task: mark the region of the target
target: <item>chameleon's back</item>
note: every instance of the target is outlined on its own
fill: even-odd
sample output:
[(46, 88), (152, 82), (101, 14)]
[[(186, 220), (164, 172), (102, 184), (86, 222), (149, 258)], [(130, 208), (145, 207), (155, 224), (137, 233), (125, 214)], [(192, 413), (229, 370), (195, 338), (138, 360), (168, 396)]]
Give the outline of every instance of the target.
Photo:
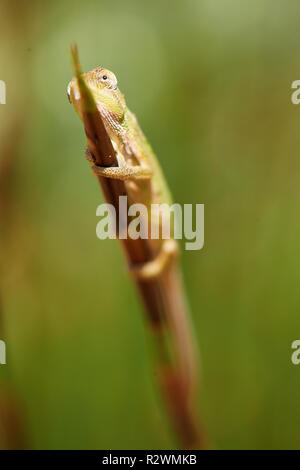
[(146, 164), (150, 165), (153, 171), (153, 176), (151, 180), (154, 187), (153, 202), (158, 203), (163, 203), (172, 204), (172, 197), (168, 187), (158, 160), (151, 146), (142, 131), (134, 114), (127, 108), (128, 120), (128, 131), (130, 135), (130, 140), (136, 144), (134, 144), (139, 155), (139, 159), (144, 160)]

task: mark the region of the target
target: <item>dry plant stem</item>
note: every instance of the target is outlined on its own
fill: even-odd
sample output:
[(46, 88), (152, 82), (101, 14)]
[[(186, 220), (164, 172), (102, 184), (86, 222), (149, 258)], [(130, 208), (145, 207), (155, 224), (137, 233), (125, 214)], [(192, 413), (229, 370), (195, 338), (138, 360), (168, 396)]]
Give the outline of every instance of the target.
[[(0, 339), (5, 338), (5, 327), (3, 295), (4, 290), (3, 283), (7, 270), (10, 267), (11, 253), (10, 241), (14, 236), (13, 230), (15, 213), (14, 212), (14, 185), (18, 144), (21, 133), (21, 129), (20, 122), (17, 116), (12, 117), (4, 141), (1, 142), (0, 171), (0, 219), (1, 223), (0, 240), (0, 256), (1, 260), (0, 265)], [(7, 365), (1, 370), (0, 393), (0, 450), (25, 449), (27, 446), (27, 440), (25, 425), (25, 420), (23, 407), (10, 370)]]
[[(200, 429), (196, 418), (197, 414), (194, 397), (195, 378), (194, 349), (187, 318), (180, 281), (178, 267), (174, 264), (171, 268), (153, 280), (146, 280), (134, 279), (145, 307), (151, 329), (155, 338), (157, 359), (159, 367), (158, 380), (172, 422), (183, 448), (204, 448), (206, 444), (204, 436)], [(119, 166), (115, 152), (98, 110), (87, 104), (91, 97), (87, 95), (88, 91), (81, 80), (78, 80), (81, 97), (81, 108), (83, 121), (89, 149), (97, 165), (102, 166)], [(133, 265), (145, 263), (154, 259), (157, 253), (153, 245), (146, 239), (133, 240), (128, 238), (120, 240), (129, 265)], [(107, 202), (114, 205), (119, 221), (119, 196), (127, 195), (126, 187), (123, 181), (105, 178), (97, 176)], [(75, 65), (77, 61), (77, 76), (79, 79), (79, 64), (77, 60), (77, 49), (73, 47), (72, 52)], [(167, 345), (169, 341), (175, 354), (171, 354)]]
[(25, 436), (24, 422), (24, 418), (20, 401), (16, 394), (14, 387), (8, 383), (1, 384), (0, 393), (0, 450), (22, 450), (27, 448), (27, 440)]
[[(7, 51), (1, 58), (1, 67), (6, 76), (1, 79), (9, 80), (9, 88), (14, 91), (9, 97), (9, 104), (0, 109), (4, 117), (1, 123), (0, 154), (0, 339), (7, 339), (5, 329), (6, 323), (10, 321), (7, 316), (6, 303), (7, 294), (6, 290), (7, 280), (23, 262), (14, 251), (15, 244), (22, 245), (22, 240), (19, 229), (21, 224), (18, 206), (20, 202), (18, 194), (16, 175), (18, 164), (18, 155), (22, 140), (23, 132), (26, 126), (31, 83), (29, 79), (30, 55), (26, 50), (33, 43), (35, 18), (37, 11), (38, 3), (34, 1), (12, 2), (8, 0), (1, 0), (1, 26), (0, 33), (1, 51)], [(21, 449), (28, 448), (30, 440), (25, 408), (20, 391), (14, 377), (14, 373), (8, 360), (8, 365), (0, 365), (1, 378), (0, 383), (0, 449)], [(19, 288), (18, 281), (13, 286), (17, 294)], [(24, 80), (20, 80), (19, 73), (21, 69)], [(42, 10), (38, 7), (40, 21)]]

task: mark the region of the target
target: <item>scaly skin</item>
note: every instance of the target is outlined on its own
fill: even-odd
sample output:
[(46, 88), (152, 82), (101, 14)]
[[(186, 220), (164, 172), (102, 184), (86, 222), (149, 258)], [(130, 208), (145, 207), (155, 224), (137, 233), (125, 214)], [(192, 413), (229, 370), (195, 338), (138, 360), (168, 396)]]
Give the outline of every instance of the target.
[[(114, 178), (124, 180), (128, 194), (129, 204), (136, 203), (143, 203), (151, 214), (151, 204), (172, 204), (172, 198), (158, 161), (150, 145), (144, 135), (135, 116), (127, 107), (124, 96), (117, 87), (117, 79), (111, 71), (100, 67), (82, 75), (85, 82), (91, 92), (102, 118), (103, 122), (117, 154), (119, 166), (105, 168), (96, 166), (90, 153), (86, 152), (87, 159), (91, 162), (94, 173), (103, 177)], [(177, 255), (177, 243), (172, 239), (170, 240), (154, 240), (159, 246), (160, 253), (154, 261), (141, 268), (133, 267), (133, 273), (143, 278), (149, 278), (158, 276), (172, 258)], [(78, 101), (80, 96), (76, 77), (73, 78), (68, 87), (68, 97), (81, 118)]]

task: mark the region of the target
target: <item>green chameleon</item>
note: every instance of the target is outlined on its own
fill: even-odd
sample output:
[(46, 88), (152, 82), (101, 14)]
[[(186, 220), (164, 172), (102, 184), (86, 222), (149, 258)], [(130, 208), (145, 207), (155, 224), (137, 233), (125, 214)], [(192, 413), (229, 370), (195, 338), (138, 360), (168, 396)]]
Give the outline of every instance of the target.
[[(148, 208), (148, 214), (153, 214), (152, 204), (160, 205), (156, 220), (161, 224), (161, 217), (170, 216), (170, 211), (167, 215), (168, 208), (172, 206), (172, 198), (158, 161), (150, 145), (144, 135), (135, 116), (127, 107), (124, 95), (120, 91), (117, 85), (117, 79), (114, 73), (102, 67), (100, 67), (81, 75), (90, 91), (100, 113), (106, 129), (116, 152), (119, 167), (100, 167), (96, 165), (89, 149), (84, 150), (86, 157), (91, 164), (93, 172), (98, 176), (124, 180), (128, 195), (128, 203), (142, 203)], [(137, 277), (144, 279), (154, 278), (160, 274), (172, 259), (176, 258), (178, 250), (176, 241), (172, 238), (155, 240), (155, 244), (159, 243), (159, 253), (155, 259), (140, 267), (131, 268)], [(81, 118), (79, 102), (80, 95), (76, 78), (73, 78), (68, 86), (68, 96), (70, 101)]]
[[(72, 51), (74, 67), (76, 75), (68, 85), (68, 98), (81, 118), (84, 122), (84, 113), (99, 111), (105, 128), (116, 153), (118, 166), (104, 167), (98, 166), (93, 155), (86, 149), (85, 154), (95, 174), (100, 177), (123, 180), (126, 188), (129, 206), (133, 203), (143, 204), (147, 208), (148, 226), (153, 227), (153, 217), (156, 230), (159, 234), (158, 239), (150, 236), (147, 241), (155, 257), (151, 261), (128, 266), (137, 281), (151, 281), (158, 277), (159, 287), (156, 292), (160, 301), (159, 314), (162, 315), (160, 327), (155, 329), (159, 354), (164, 385), (163, 386), (174, 421), (189, 442), (199, 439), (195, 414), (195, 394), (197, 383), (197, 365), (194, 339), (190, 328), (182, 285), (180, 271), (177, 266), (178, 246), (170, 229), (170, 237), (164, 239), (160, 234), (166, 217), (169, 224), (174, 223), (172, 211), (172, 198), (158, 161), (150, 145), (144, 135), (134, 114), (128, 109), (124, 96), (118, 88), (116, 76), (106, 68), (99, 67), (82, 75), (78, 57), (77, 47), (73, 46)], [(167, 360), (168, 365), (167, 370), (165, 364)]]

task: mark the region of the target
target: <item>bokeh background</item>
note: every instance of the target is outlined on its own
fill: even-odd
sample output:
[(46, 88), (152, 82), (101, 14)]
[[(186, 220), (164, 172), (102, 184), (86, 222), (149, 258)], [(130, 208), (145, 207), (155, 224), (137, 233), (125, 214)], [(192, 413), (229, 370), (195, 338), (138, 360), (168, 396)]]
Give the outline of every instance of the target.
[(7, 83), (7, 105), (0, 105), (0, 272), (1, 338), (7, 342), (7, 366), (0, 365), (0, 386), (1, 446), (43, 449), (133, 449), (176, 448), (152, 375), (153, 361), (142, 308), (126, 272), (123, 255), (117, 241), (96, 239), (96, 206), (104, 200), (83, 156), (85, 140), (81, 123), (67, 99), (66, 86), (72, 75), (69, 53), (70, 43), (77, 41), (84, 71), (102, 64), (116, 73), (120, 86), (154, 148), (167, 175), (176, 203), (205, 203), (205, 248), (198, 252), (184, 252), (182, 258), (186, 287), (202, 358), (202, 390), (199, 394), (199, 408), (214, 447), (224, 449), (279, 449), (300, 448), (299, 425), (300, 368), (291, 363), (291, 342), (300, 337), (300, 212), (300, 132), (300, 107), (291, 104), (291, 82), (300, 78), (299, 45), (300, 2), (293, 0), (159, 0), (145, 3), (137, 0), (92, 1), (55, 0), (50, 2), (0, 0), (0, 78)]

